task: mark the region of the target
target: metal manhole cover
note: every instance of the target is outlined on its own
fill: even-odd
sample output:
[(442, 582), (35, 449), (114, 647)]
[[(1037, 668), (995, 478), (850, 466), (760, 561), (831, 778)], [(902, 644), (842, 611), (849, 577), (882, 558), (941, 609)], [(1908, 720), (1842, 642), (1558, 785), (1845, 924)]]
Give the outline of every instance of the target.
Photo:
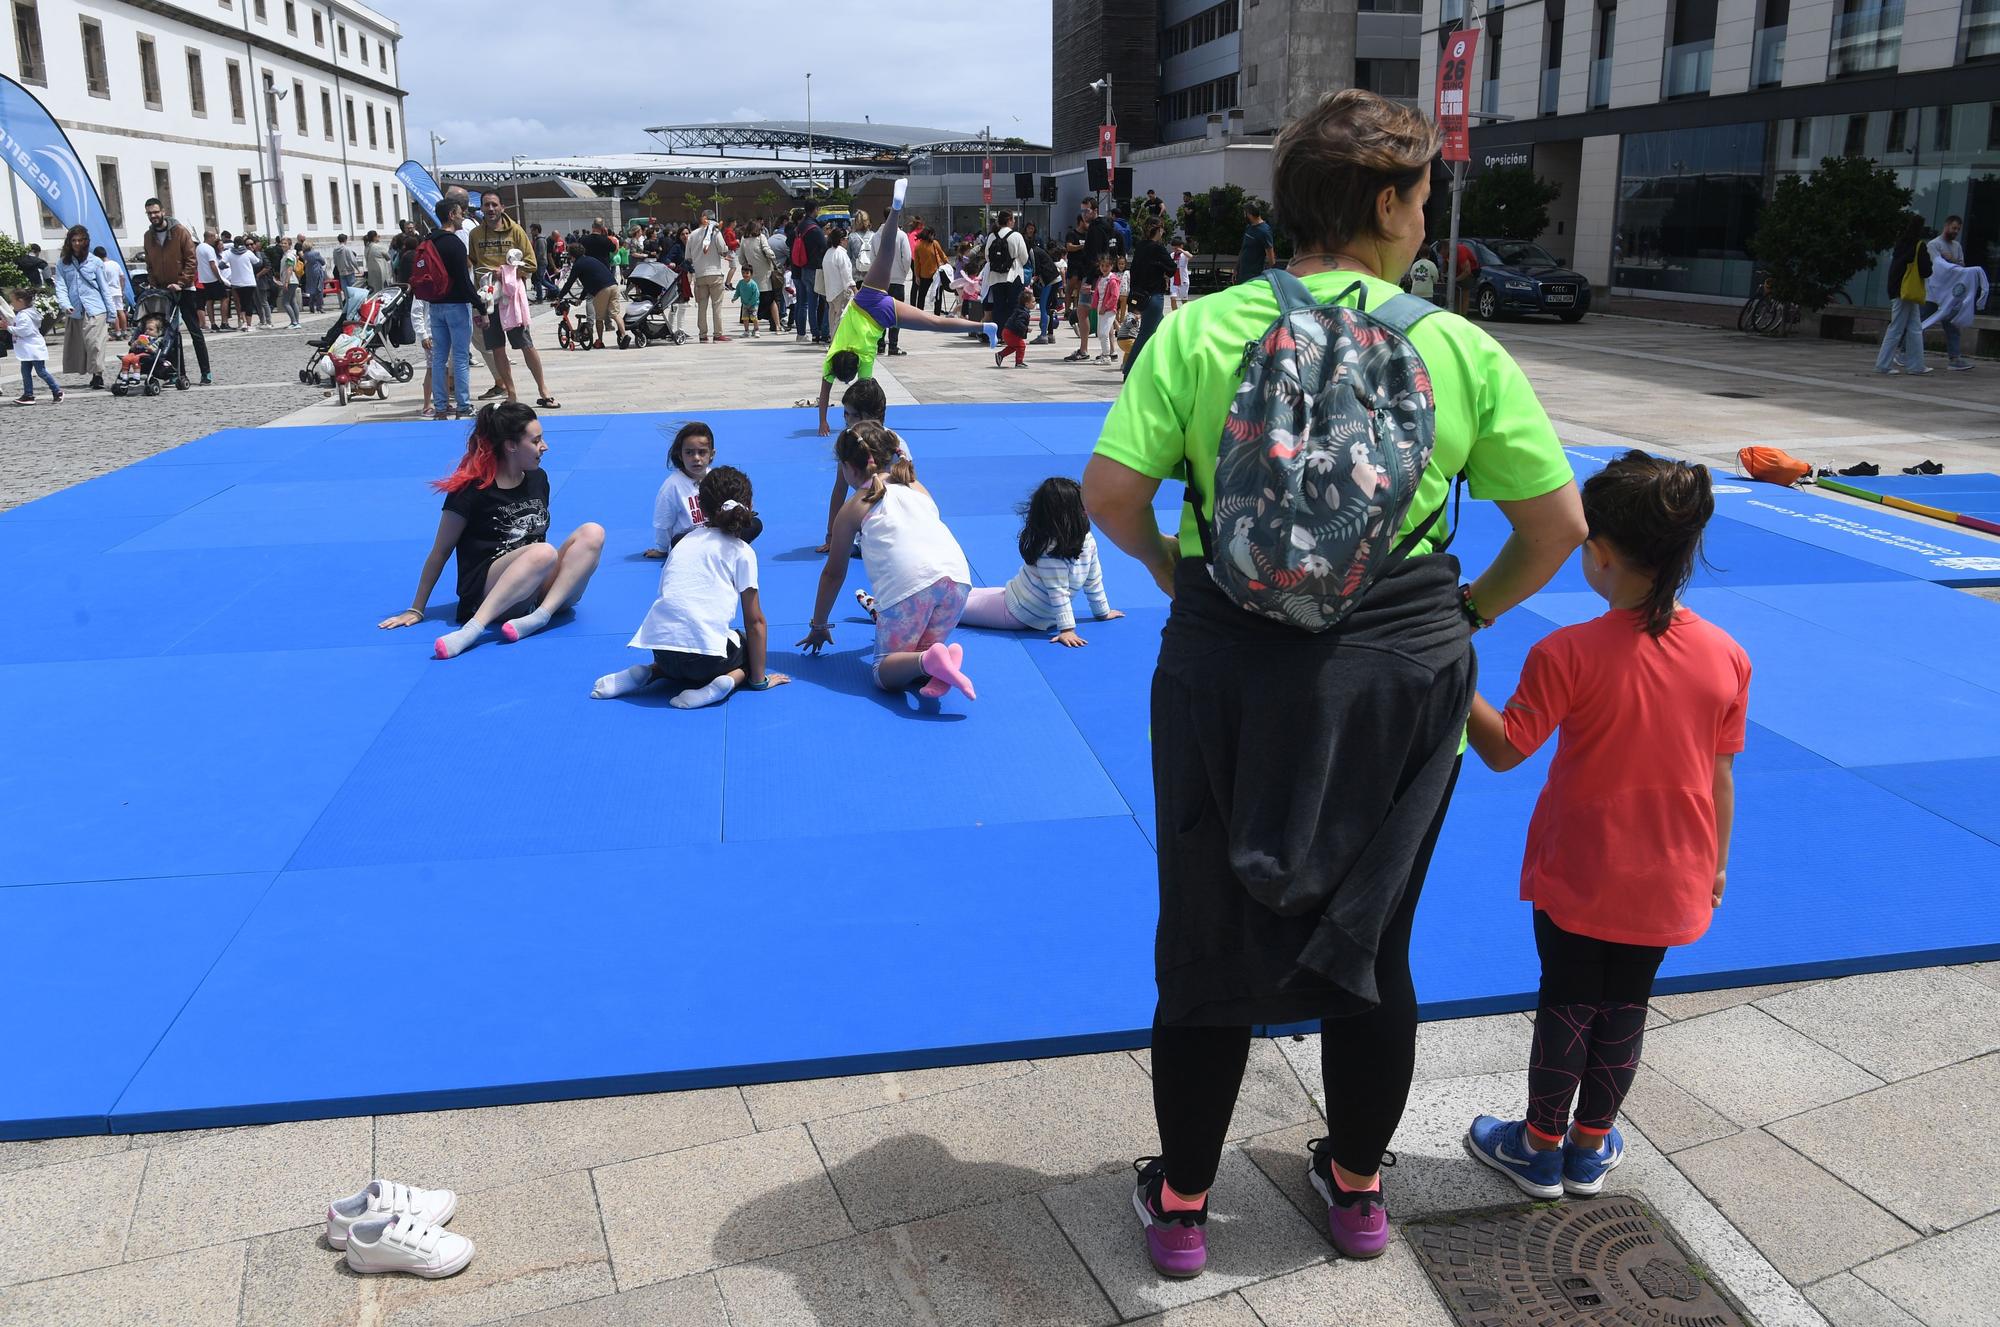
[(1712, 391), (1705, 394), (1715, 397), (1731, 399), (1762, 399), (1762, 394), (1731, 391)]
[(1451, 1220), (1411, 1223), (1404, 1231), (1427, 1273), (1460, 1327), (1573, 1327), (1582, 1324), (1628, 1327), (1744, 1327), (1744, 1319), (1694, 1267), (1662, 1223), (1644, 1204), (1627, 1196), (1470, 1214)]

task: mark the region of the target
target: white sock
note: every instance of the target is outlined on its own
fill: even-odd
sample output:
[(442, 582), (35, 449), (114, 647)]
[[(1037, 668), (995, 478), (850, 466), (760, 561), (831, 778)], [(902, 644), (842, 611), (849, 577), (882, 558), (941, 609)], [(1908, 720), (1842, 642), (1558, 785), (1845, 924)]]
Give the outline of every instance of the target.
[(724, 674), (703, 687), (685, 690), (672, 697), (669, 703), (673, 707), (683, 709), (701, 708), (721, 701), (735, 688), (735, 680), (730, 674)]
[(593, 698), (615, 698), (641, 690), (654, 680), (651, 664), (640, 663), (620, 671), (605, 675), (596, 681), (591, 694)]
[(523, 638), (534, 634), (548, 625), (552, 615), (547, 607), (539, 607), (529, 613), (509, 621), (502, 626), (501, 633), (508, 642), (517, 642)]
[(439, 659), (450, 659), (455, 657), (473, 644), (483, 629), (470, 622), (455, 630), (440, 636), (436, 639), (434, 651), (435, 657)]

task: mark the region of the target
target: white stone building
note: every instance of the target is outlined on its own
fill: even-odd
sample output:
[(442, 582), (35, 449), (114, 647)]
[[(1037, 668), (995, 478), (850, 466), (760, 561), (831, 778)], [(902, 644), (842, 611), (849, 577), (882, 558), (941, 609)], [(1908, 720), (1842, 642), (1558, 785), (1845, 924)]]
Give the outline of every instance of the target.
[[(157, 195), (190, 228), (331, 236), (393, 230), (408, 206), (393, 169), (409, 154), (396, 22), (356, 0), (2, 0), (7, 30), (0, 70), (29, 88), (48, 107), (90, 170), (127, 255), (138, 249), (146, 199)], [(9, 200), (0, 203), (0, 229), (52, 252), (62, 232), (27, 185), (8, 172)]]

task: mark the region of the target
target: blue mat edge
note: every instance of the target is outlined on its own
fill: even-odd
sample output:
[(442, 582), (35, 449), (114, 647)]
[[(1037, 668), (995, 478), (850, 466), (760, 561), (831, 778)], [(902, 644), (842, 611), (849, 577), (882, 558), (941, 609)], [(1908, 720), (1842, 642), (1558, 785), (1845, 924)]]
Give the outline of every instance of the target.
[[(1151, 1045), (1151, 1028), (1147, 1027), (1062, 1037), (740, 1066), (731, 1066), (425, 1092), (324, 1099), (291, 1103), (128, 1113), (38, 1121), (0, 1121), (0, 1141), (110, 1133), (140, 1133), (599, 1098), (970, 1065), (1139, 1049)], [(1660, 979), (1656, 996), (2000, 960), (2000, 943), (1752, 968)], [(1429, 1022), (1524, 1011), (1535, 1007), (1534, 991), (1420, 1004), (1419, 1019)], [(1272, 1037), (1317, 1031), (1317, 1023), (1256, 1027), (1257, 1036)]]

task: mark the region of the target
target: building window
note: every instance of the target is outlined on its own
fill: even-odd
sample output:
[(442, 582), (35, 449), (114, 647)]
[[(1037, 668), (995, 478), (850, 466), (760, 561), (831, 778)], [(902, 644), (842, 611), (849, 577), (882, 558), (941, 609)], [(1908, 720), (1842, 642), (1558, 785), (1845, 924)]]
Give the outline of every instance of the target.
[(387, 72), (388, 69), (386, 43), (378, 42), (378, 63), (381, 70)]
[(373, 199), (375, 223), (378, 227), (384, 225), (383, 198), (382, 187), (378, 184), (373, 186)]
[(352, 184), (354, 224), (358, 227), (363, 223), (363, 192), (361, 183), (353, 180)]
[(1398, 59), (1364, 59), (1356, 59), (1355, 86), (1375, 92), (1383, 97), (1413, 99), (1418, 95), (1419, 61)]
[(1558, 112), (1564, 32), (1562, 11), (1553, 4), (1545, 7), (1545, 50), (1540, 82), (1538, 113), (1547, 116)]
[(401, 195), (400, 191), (392, 193), (391, 198), (393, 217), (396, 226), (400, 229), (403, 220), (400, 205)]
[(1907, 110), (1897, 109), (1890, 112), (1884, 150), (1886, 154), (1906, 153), (1912, 149), (1909, 143), (1909, 123)]
[(1405, 14), (1420, 14), (1422, 9), (1422, 0), (1359, 0), (1358, 8), (1360, 12), (1394, 13)]
[(231, 60), (226, 62), (226, 73), (232, 119), (237, 123), (244, 123), (246, 119), (241, 68), (238, 62)]
[(325, 89), (321, 89), (321, 102), (323, 133), (324, 138), (330, 142), (334, 140), (335, 135), (331, 93)]
[(213, 172), (208, 169), (201, 169), (199, 173), (199, 179), (204, 229), (219, 229), (219, 221)]
[(1504, 9), (1494, 8), (1489, 11), (1486, 22), (1485, 49), (1486, 72), (1480, 100), (1480, 109), (1489, 114), (1497, 114), (1499, 110), (1499, 94), (1502, 53), (1506, 13)]
[(1615, 49), (1616, 14), (1616, 0), (1598, 0), (1596, 10), (1598, 27), (1593, 58), (1591, 62), (1588, 109), (1602, 109), (1609, 106), (1612, 62)]
[(359, 59), (365, 64), (369, 57), (369, 53), (368, 40), (365, 34), (358, 36), (358, 41)]
[(369, 145), (372, 150), (379, 147), (378, 139), (376, 108), (371, 103), (366, 109), (366, 117)]
[(299, 136), (304, 137), (309, 134), (308, 115), (304, 93), (304, 84), (299, 80), (293, 80), (291, 93), (295, 114), (296, 129)]
[(337, 43), (339, 54), (344, 55), (348, 54), (349, 47), (347, 30), (344, 24), (336, 24)]
[(1963, 62), (1983, 59), (2000, 55), (2000, 0), (1964, 0), (1961, 19), (1959, 60)]
[(298, 32), (296, 12), (294, 0), (285, 0), (284, 9), (286, 31), (290, 35), (296, 36)]
[(1716, 0), (1676, 0), (1670, 27), (1670, 44), (1665, 54), (1662, 91), (1669, 98), (1708, 94), (1711, 80), (1717, 7)]
[(171, 177), (170, 167), (155, 164), (152, 169), (152, 182), (153, 196), (159, 199), (162, 209), (171, 216), (173, 212)]
[(1226, 0), (1165, 29), (1160, 36), (1159, 57), (1164, 59), (1181, 54), (1238, 30), (1240, 25), (1238, 0)]
[(324, 47), (324, 33), (322, 17), (319, 12), (315, 11), (311, 14), (312, 23), (313, 41), (316, 46)]
[(1753, 263), (1746, 249), (1768, 188), (1767, 142), (1773, 126), (1759, 122), (1628, 134), (1622, 140), (1612, 279), (1613, 286), (1667, 293), (1693, 293), (1741, 297), (1748, 291)]
[(90, 95), (107, 99), (110, 94), (108, 67), (101, 25), (95, 20), (83, 17), (80, 21), (82, 48), (87, 89)]
[(1952, 144), (1952, 132), (1953, 112), (1951, 107), (1943, 106), (1934, 109), (1933, 149), (1940, 152), (1950, 151)]
[(257, 225), (254, 187), (252, 173), (247, 170), (239, 171), (239, 200), (242, 218), (241, 229), (245, 231), (254, 231)]
[(32, 0), (16, 0), (12, 7), (18, 70), (22, 82), (46, 87), (46, 70), (37, 3)]
[(1752, 66), (1752, 87), (1778, 86), (1782, 81), (1783, 65), (1788, 28), (1789, 0), (1765, 0), (1763, 17), (1753, 37)]
[(254, 18), (260, 22), (268, 22), (267, 5), (265, 0), (254, 0)]
[(1256, 86), (1258, 80), (1259, 66), (1255, 63), (1251, 63), (1248, 68), (1247, 76), (1245, 86), (1252, 87)]
[(1797, 160), (1806, 156), (1809, 144), (1810, 121), (1803, 117), (1793, 121), (1791, 156)]
[(191, 113), (198, 117), (206, 117), (205, 77), (201, 52), (198, 48), (187, 48), (185, 53)]
[(106, 212), (107, 219), (114, 230), (123, 229), (122, 191), (118, 164), (115, 159), (98, 158), (100, 195)]
[(161, 87), (155, 43), (151, 37), (142, 35), (138, 37), (138, 51), (144, 103), (147, 109), (157, 110), (162, 109)]
[(1232, 74), (1171, 93), (1162, 100), (1162, 118), (1166, 121), (1190, 118), (1227, 110), (1238, 105), (1238, 75)]
[(329, 179), (327, 183), (331, 220), (336, 226), (341, 224), (341, 199), (337, 180)]
[(396, 150), (393, 110), (384, 106), (383, 113), (383, 122), (387, 149), (392, 152)]
[(1903, 19), (1903, 0), (1841, 0), (1840, 9), (1834, 16), (1829, 63), (1829, 77), (1840, 77), (1896, 68), (1899, 61)]
[(314, 187), (313, 177), (307, 175), (302, 177), (302, 190), (306, 222), (309, 227), (316, 227), (318, 222), (316, 197), (313, 191)]
[(347, 139), (351, 145), (358, 145), (357, 120), (354, 101), (351, 97), (345, 100), (345, 112)]
[(1843, 155), (1850, 157), (1860, 157), (1866, 154), (1866, 134), (1868, 119), (1866, 114), (1856, 114), (1848, 117), (1845, 129)]

